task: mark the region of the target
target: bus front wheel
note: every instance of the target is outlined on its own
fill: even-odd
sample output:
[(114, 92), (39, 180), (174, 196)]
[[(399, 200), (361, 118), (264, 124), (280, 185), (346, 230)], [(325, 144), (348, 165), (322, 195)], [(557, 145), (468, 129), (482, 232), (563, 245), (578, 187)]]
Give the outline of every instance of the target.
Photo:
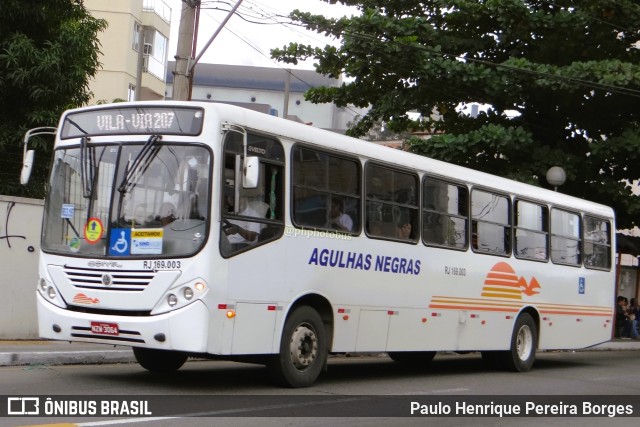
[(152, 372), (172, 372), (177, 370), (186, 362), (188, 355), (182, 352), (135, 347), (134, 346), (133, 351), (136, 361), (144, 368)]
[(309, 387), (315, 382), (325, 365), (328, 354), (325, 329), (321, 318), (317, 311), (307, 306), (301, 306), (293, 311), (287, 319), (284, 325), (279, 354), (271, 360), (268, 366), (271, 377), (277, 384), (288, 387), (297, 388)]

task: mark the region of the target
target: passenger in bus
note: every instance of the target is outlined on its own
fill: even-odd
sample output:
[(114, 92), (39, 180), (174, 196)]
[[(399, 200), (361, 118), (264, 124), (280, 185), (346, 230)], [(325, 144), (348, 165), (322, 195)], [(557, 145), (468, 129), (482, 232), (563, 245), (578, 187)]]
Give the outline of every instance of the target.
[(382, 233), (382, 228), (379, 222), (370, 222), (367, 228), (368, 233), (373, 236), (382, 236), (383, 232)]
[(176, 220), (175, 212), (176, 212), (175, 206), (170, 202), (166, 202), (162, 204), (159, 213), (159, 220), (163, 227)]
[[(223, 220), (223, 224), (222, 228), (232, 249), (237, 250), (247, 246), (247, 245), (256, 243), (262, 227), (262, 223), (248, 221), (234, 220)], [(238, 215), (260, 218), (264, 216), (254, 209), (250, 203), (245, 203)], [(233, 197), (234, 197), (233, 188), (225, 186), (225, 205), (228, 212), (232, 212), (234, 208)]]
[(402, 220), (397, 224), (396, 237), (400, 239), (409, 240), (411, 239), (411, 235), (412, 227), (411, 223), (409, 221), (405, 219), (406, 220)]
[(147, 213), (147, 203), (142, 203), (137, 205), (134, 211), (134, 215), (132, 219), (132, 227), (141, 227), (145, 225), (153, 219), (153, 217)]
[(349, 232), (353, 231), (353, 221), (351, 217), (347, 214), (343, 213), (344, 208), (344, 204), (342, 199), (335, 197), (331, 198), (331, 207), (330, 211), (331, 221), (331, 226), (336, 229)]

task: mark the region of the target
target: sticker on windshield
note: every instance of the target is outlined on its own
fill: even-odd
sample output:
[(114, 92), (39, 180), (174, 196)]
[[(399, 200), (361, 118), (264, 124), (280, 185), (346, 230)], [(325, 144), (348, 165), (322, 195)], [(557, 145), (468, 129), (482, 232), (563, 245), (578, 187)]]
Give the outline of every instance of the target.
[(145, 229), (131, 229), (131, 254), (162, 254), (163, 232), (163, 228), (149, 228)]
[(131, 254), (131, 229), (127, 228), (115, 228), (111, 230), (110, 234), (109, 251), (109, 255), (114, 256), (125, 256)]
[(61, 218), (65, 219), (69, 219), (73, 218), (75, 207), (73, 204), (63, 204), (61, 210)]
[(95, 244), (101, 239), (104, 229), (102, 222), (97, 218), (90, 218), (87, 223), (85, 227), (84, 234), (86, 241), (90, 244)]
[(73, 237), (69, 242), (69, 250), (74, 253), (77, 253), (80, 249), (81, 242), (79, 238), (77, 237)]

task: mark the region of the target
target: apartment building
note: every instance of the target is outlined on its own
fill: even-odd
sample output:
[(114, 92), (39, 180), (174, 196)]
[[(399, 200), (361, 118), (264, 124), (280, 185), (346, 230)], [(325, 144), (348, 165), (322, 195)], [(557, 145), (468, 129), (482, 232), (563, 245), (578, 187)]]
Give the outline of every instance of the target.
[[(128, 100), (157, 100), (164, 99), (166, 87), (166, 79), (170, 26), (173, 12), (168, 2), (161, 0), (84, 0), (85, 7), (94, 17), (104, 19), (108, 22), (108, 28), (99, 35), (101, 46), (100, 61), (102, 65), (96, 76), (90, 83), (90, 90), (94, 93), (90, 105), (102, 102), (110, 102), (115, 99)], [(181, 11), (176, 11), (177, 17)]]

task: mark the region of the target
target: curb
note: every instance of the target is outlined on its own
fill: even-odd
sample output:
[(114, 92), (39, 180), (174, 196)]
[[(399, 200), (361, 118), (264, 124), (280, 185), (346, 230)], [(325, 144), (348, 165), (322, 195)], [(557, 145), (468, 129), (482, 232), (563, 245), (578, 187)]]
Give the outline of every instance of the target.
[(0, 366), (40, 365), (88, 364), (130, 363), (135, 362), (135, 359), (131, 350), (110, 350), (106, 351), (94, 350), (86, 351), (39, 351), (17, 352), (8, 352), (0, 353)]

